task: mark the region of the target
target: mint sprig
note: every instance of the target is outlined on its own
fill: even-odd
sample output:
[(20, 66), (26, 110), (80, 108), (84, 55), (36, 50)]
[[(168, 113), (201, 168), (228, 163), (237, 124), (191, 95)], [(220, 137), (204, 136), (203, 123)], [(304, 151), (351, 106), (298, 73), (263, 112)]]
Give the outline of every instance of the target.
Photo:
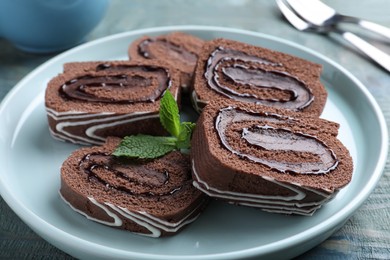
[(167, 153), (170, 152), (176, 148), (176, 140), (170, 137), (164, 137), (145, 135), (137, 135), (127, 136), (123, 138), (120, 144), (113, 153), (113, 155), (117, 156), (134, 157), (142, 159), (149, 158), (154, 158), (162, 156)]
[(174, 150), (189, 149), (192, 132), (195, 127), (195, 123), (189, 122), (180, 122), (180, 118), (179, 109), (173, 95), (168, 91), (166, 91), (160, 102), (160, 109), (159, 111), (160, 121), (162, 125), (172, 136), (167, 137), (165, 136), (153, 136), (140, 134), (138, 135), (125, 136), (119, 145), (112, 154), (115, 156), (145, 159), (151, 159), (160, 157)]
[(179, 109), (175, 100), (172, 94), (168, 91), (166, 91), (160, 103), (160, 109), (159, 111), (160, 121), (162, 125), (169, 133), (175, 137), (178, 137), (180, 133), (180, 120)]
[(196, 125), (195, 123), (189, 122), (184, 122), (180, 124), (180, 129), (178, 137), (177, 135), (177, 140), (176, 144), (177, 148), (182, 149), (188, 149), (190, 146), (190, 142), (192, 134), (193, 131)]

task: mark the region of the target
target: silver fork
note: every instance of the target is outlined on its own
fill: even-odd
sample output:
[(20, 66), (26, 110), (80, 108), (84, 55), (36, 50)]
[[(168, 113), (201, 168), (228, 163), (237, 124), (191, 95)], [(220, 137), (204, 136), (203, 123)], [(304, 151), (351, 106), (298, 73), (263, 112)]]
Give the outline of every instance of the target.
[(307, 31), (319, 33), (325, 33), (334, 32), (339, 34), (348, 42), (354, 46), (369, 57), (376, 63), (381, 66), (389, 72), (390, 72), (390, 56), (384, 52), (369, 43), (351, 32), (347, 32), (339, 29), (336, 26), (332, 25), (317, 26), (301, 18), (289, 5), (285, 0), (275, 0), (280, 10), (287, 20), (297, 29), (301, 31)]
[(368, 30), (378, 34), (390, 40), (390, 29), (384, 26), (368, 21), (355, 17), (343, 15), (337, 12), (332, 8), (322, 2), (318, 0), (287, 0), (287, 2), (301, 17), (315, 25), (319, 26), (323, 26), (336, 25), (341, 22), (351, 23), (356, 24)]

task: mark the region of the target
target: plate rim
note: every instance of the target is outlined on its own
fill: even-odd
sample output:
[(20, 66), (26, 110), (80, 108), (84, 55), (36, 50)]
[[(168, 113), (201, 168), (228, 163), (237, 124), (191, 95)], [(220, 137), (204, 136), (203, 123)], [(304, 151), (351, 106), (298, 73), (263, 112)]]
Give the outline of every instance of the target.
[(23, 85), (37, 74), (39, 74), (52, 64), (65, 57), (82, 49), (103, 43), (138, 34), (163, 33), (174, 31), (214, 31), (240, 34), (258, 37), (264, 39), (277, 42), (310, 54), (324, 61), (340, 72), (350, 80), (362, 92), (369, 102), (370, 106), (374, 112), (380, 127), (382, 145), (380, 148), (380, 154), (371, 177), (367, 183), (355, 198), (348, 203), (345, 207), (320, 224), (311, 227), (300, 233), (278, 241), (269, 244), (242, 250), (223, 253), (216, 253), (197, 255), (165, 255), (133, 252), (120, 249), (114, 249), (104, 245), (97, 244), (70, 234), (45, 221), (23, 204), (18, 204), (16, 198), (8, 189), (0, 177), (0, 194), (4, 200), (15, 213), (31, 228), (36, 232), (52, 239), (57, 242), (56, 244), (44, 238), (48, 242), (60, 248), (57, 243), (65, 243), (68, 246), (87, 253), (95, 253), (104, 249), (105, 255), (109, 257), (114, 255), (118, 257), (135, 257), (139, 259), (161, 259), (161, 257), (172, 259), (209, 259), (245, 257), (252, 257), (261, 254), (268, 254), (303, 242), (313, 238), (319, 233), (326, 232), (340, 224), (340, 220), (347, 220), (367, 198), (376, 186), (383, 173), (387, 158), (388, 150), (388, 131), (385, 119), (381, 109), (375, 99), (365, 86), (353, 75), (339, 64), (318, 52), (297, 43), (275, 36), (247, 30), (234, 28), (214, 26), (192, 25), (181, 26), (167, 26), (146, 28), (128, 31), (110, 35), (87, 42), (57, 55), (44, 62), (25, 76), (9, 91), (0, 104), (0, 118), (2, 118), (3, 111), (13, 99), (16, 94), (22, 89)]

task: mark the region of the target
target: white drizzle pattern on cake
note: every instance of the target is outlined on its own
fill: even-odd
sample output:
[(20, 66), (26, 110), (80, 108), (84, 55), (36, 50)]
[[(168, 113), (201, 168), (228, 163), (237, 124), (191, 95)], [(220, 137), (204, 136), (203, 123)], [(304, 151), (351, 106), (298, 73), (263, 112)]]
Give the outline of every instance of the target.
[(83, 215), (88, 219), (105, 225), (112, 226), (121, 226), (122, 224), (122, 220), (115, 214), (110, 211), (103, 205), (99, 203), (94, 199), (90, 197), (89, 198), (90, 201), (97, 206), (106, 212), (109, 217), (113, 218), (113, 222), (104, 221), (90, 216), (84, 212), (76, 208), (68, 201), (62, 196), (61, 192), (59, 192), (59, 194), (62, 199), (66, 204), (70, 206), (72, 210), (76, 211), (78, 213)]
[[(191, 217), (201, 206), (200, 204), (180, 220), (176, 222), (169, 222), (158, 218), (144, 211), (132, 212), (126, 208), (117, 206), (111, 203), (105, 202), (105, 206), (92, 197), (88, 197), (89, 201), (95, 205), (103, 210), (109, 217), (113, 218), (113, 222), (104, 221), (96, 218), (92, 217), (85, 212), (78, 209), (73, 206), (64, 198), (59, 191), (60, 196), (64, 201), (68, 205), (75, 211), (84, 216), (88, 219), (105, 225), (119, 227), (123, 225), (123, 222), (120, 217), (121, 216), (128, 219), (133, 222), (149, 230), (151, 234), (132, 232), (141, 235), (155, 237), (161, 237), (161, 230), (172, 233), (176, 232), (184, 226), (194, 221), (199, 217), (200, 213), (191, 218)], [(109, 210), (110, 207), (113, 211)]]
[(206, 106), (208, 103), (207, 101), (200, 99), (199, 98), (195, 91), (192, 91), (191, 96), (191, 101), (194, 108), (198, 113), (201, 113), (202, 111), (202, 107)]
[[(107, 128), (115, 127), (119, 125), (135, 122), (136, 121), (154, 118), (158, 118), (160, 116), (153, 112), (148, 111), (144, 112), (137, 112), (126, 114), (118, 114), (107, 112), (97, 113), (91, 114), (83, 112), (74, 111), (62, 112), (58, 112), (52, 109), (46, 108), (47, 114), (50, 117), (56, 122), (55, 131), (50, 128), (50, 131), (53, 137), (60, 140), (64, 140), (75, 143), (90, 144), (94, 144), (99, 145), (104, 143), (105, 138), (96, 134), (96, 131)], [(92, 124), (91, 126), (86, 128), (84, 132), (84, 136), (72, 134), (71, 132), (64, 130), (68, 127), (83, 126), (89, 125)]]
[(172, 233), (176, 232), (181, 228), (186, 225), (192, 222), (198, 218), (199, 214), (198, 214), (192, 218), (188, 218), (198, 209), (199, 205), (183, 218), (177, 222), (171, 223), (173, 222), (168, 222), (151, 215), (143, 211), (133, 212), (123, 207), (119, 207), (109, 203), (105, 203), (109, 206), (114, 210), (123, 216), (140, 225), (148, 229), (151, 233), (149, 234), (137, 233), (142, 235), (154, 237), (161, 237), (161, 230)]
[[(261, 207), (262, 210), (277, 213), (293, 214), (306, 215), (312, 215), (316, 209), (320, 208), (322, 204), (331, 199), (335, 194), (329, 195), (316, 190), (304, 187), (297, 183), (291, 185), (283, 184), (270, 177), (264, 176), (259, 176), (266, 180), (290, 190), (297, 195), (288, 197), (276, 195), (264, 195), (245, 193), (236, 192), (221, 190), (212, 187), (200, 178), (195, 168), (194, 160), (191, 161), (194, 178), (193, 185), (200, 190), (210, 196), (217, 198), (225, 199), (231, 201), (231, 203), (241, 205), (255, 207)], [(315, 202), (305, 203), (299, 203), (296, 201), (303, 201), (307, 194), (301, 190), (306, 190), (317, 194), (323, 197), (323, 199)]]

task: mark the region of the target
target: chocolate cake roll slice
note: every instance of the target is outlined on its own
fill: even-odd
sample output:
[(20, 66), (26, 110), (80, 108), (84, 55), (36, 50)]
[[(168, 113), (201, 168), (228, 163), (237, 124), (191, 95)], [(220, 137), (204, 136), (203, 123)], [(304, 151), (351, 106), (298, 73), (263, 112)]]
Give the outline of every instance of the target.
[(319, 116), (323, 110), (327, 97), (327, 93), (320, 81), (321, 66), (306, 60), (283, 53), (260, 47), (225, 39), (216, 39), (205, 43), (199, 56), (194, 79), (194, 89), (191, 94), (194, 107), (199, 113), (208, 101), (227, 100), (251, 103), (295, 111), (305, 112)]
[(172, 66), (181, 71), (181, 84), (184, 90), (187, 90), (192, 84), (193, 75), (197, 59), (204, 41), (201, 39), (192, 35), (180, 32), (174, 32), (164, 35), (153, 37), (145, 36), (133, 42), (129, 47), (128, 54), (131, 60), (136, 59), (157, 59), (166, 61)]
[(158, 159), (143, 161), (115, 157), (111, 154), (120, 142), (119, 138), (109, 137), (103, 146), (85, 147), (73, 152), (61, 167), (61, 182), (60, 195), (71, 208), (89, 219), (115, 228), (127, 230), (135, 233), (155, 237), (172, 235), (197, 218), (206, 205), (208, 197), (192, 186), (191, 170), (189, 156), (176, 151), (170, 153)]
[(129, 135), (140, 133), (154, 135), (163, 135), (167, 133), (159, 122), (159, 115), (160, 99), (168, 89), (180, 104), (179, 72), (161, 61), (145, 61), (141, 62), (133, 61), (107, 61), (105, 62), (82, 62), (65, 64), (63, 73), (53, 78), (48, 84), (45, 97), (45, 103), (50, 130), (53, 137), (62, 140), (82, 144), (102, 144), (107, 136), (123, 137)]
[(206, 106), (199, 119), (192, 138), (191, 158), (194, 182), (194, 186), (210, 196), (219, 199), (225, 200), (235, 204), (261, 208), (262, 210), (279, 213), (305, 215), (311, 215), (325, 203), (335, 196), (339, 190), (348, 184), (352, 178), (353, 162), (348, 150), (337, 138), (339, 124), (314, 117), (306, 117), (301, 113), (261, 106), (255, 104), (222, 102), (221, 104), (213, 103)]

